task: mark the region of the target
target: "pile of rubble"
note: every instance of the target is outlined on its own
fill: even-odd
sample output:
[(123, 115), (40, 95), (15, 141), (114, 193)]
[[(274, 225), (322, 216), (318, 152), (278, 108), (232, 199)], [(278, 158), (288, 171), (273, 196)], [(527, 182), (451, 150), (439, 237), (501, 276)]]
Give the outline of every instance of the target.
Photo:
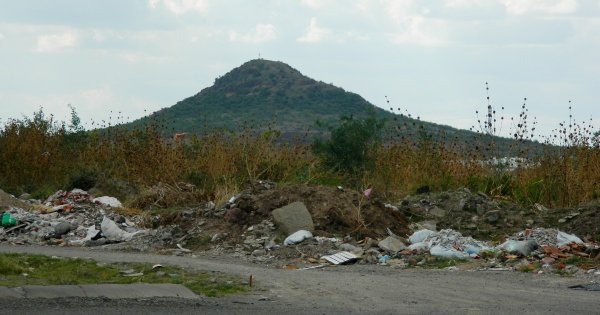
[(0, 228), (0, 241), (10, 242), (14, 244), (63, 245), (86, 246), (95, 246), (132, 240), (137, 235), (141, 235), (145, 232), (138, 229), (135, 223), (123, 216), (115, 214), (111, 210), (122, 206), (116, 198), (105, 196), (94, 198), (85, 191), (78, 189), (68, 191), (58, 191), (44, 201), (32, 199), (28, 200), (30, 204), (30, 210), (11, 206), (2, 210), (2, 217), (7, 218)]

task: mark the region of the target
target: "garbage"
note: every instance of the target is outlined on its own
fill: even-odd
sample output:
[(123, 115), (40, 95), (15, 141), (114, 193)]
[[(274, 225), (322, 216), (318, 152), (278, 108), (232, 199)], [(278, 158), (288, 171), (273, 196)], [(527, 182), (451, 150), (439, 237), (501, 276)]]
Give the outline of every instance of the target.
[(388, 264), (386, 263), (392, 258), (388, 255), (383, 255), (378, 258), (378, 260), (379, 264), (384, 265)]
[(4, 212), (1, 217), (1, 221), (0, 219), (1, 225), (3, 227), (11, 227), (16, 225), (16, 219), (12, 218), (8, 212)]
[(103, 235), (107, 240), (120, 242), (121, 241), (128, 241), (132, 239), (134, 235), (135, 235), (142, 231), (139, 231), (132, 233), (121, 230), (117, 224), (113, 221), (105, 216), (104, 217), (101, 224), (101, 230)]
[(423, 242), (426, 238), (435, 233), (434, 231), (426, 229), (425, 229), (414, 232), (409, 238), (409, 242), (412, 244)]
[(562, 246), (571, 243), (575, 243), (582, 244), (583, 242), (581, 239), (574, 235), (563, 232), (558, 230), (557, 235), (557, 246)]
[(117, 198), (108, 196), (101, 196), (103, 197), (98, 197), (91, 200), (95, 203), (102, 205), (107, 206), (114, 208), (118, 208), (123, 207), (121, 203)]
[(312, 238), (313, 236), (311, 232), (306, 230), (300, 230), (288, 236), (284, 241), (284, 245), (286, 246), (296, 244), (308, 239)]
[(335, 265), (338, 265), (348, 263), (354, 261), (359, 258), (357, 256), (351, 253), (346, 251), (344, 251), (331, 255), (322, 256), (321, 258)]
[(431, 255), (436, 256), (447, 258), (452, 258), (465, 259), (470, 257), (468, 253), (465, 253), (457, 250), (451, 247), (446, 247), (439, 245), (435, 245), (430, 248), (430, 253)]
[(531, 239), (531, 240), (522, 241), (510, 240), (505, 241), (505, 242), (497, 247), (498, 249), (503, 250), (509, 253), (517, 253), (523, 256), (529, 256), (533, 250), (539, 247), (535, 240)]

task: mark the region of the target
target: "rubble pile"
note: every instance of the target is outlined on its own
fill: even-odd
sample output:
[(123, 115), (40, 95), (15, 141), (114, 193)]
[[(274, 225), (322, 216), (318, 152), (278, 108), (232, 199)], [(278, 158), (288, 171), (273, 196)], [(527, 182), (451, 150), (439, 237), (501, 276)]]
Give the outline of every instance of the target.
[[(517, 218), (522, 211), (509, 203), (495, 200), (481, 193), (474, 194), (465, 189), (437, 194), (423, 194), (406, 198), (398, 205), (386, 204), (373, 197), (371, 189), (362, 193), (334, 187), (287, 186), (279, 189), (273, 182), (261, 181), (218, 205), (210, 201), (202, 205), (161, 212), (145, 211), (141, 215), (127, 216), (114, 212), (123, 205), (116, 198), (108, 196), (94, 197), (84, 190), (58, 191), (44, 201), (31, 199), (19, 200), (9, 195), (0, 195), (0, 199), (11, 201), (0, 204), (0, 243), (72, 246), (94, 246), (116, 250), (150, 251), (172, 255), (192, 255), (201, 254), (224, 255), (288, 269), (309, 269), (342, 264), (377, 264), (398, 268), (447, 266), (469, 261), (469, 268), (483, 270), (512, 270), (584, 274), (593, 277), (600, 277), (600, 246), (591, 238), (583, 236), (583, 240), (577, 236), (555, 229), (531, 227), (544, 222), (537, 219)], [(489, 240), (490, 231), (504, 232), (501, 242)], [(481, 239), (475, 235), (486, 230), (489, 238)], [(541, 212), (547, 213), (552, 210), (541, 208)], [(477, 233), (473, 233), (472, 225), (476, 226)], [(456, 222), (448, 224), (453, 216)]]
[(28, 211), (17, 207), (10, 207), (4, 210), (3, 216), (11, 217), (14, 221), (13, 226), (0, 227), (0, 240), (16, 244), (56, 245), (93, 246), (132, 240), (134, 236), (142, 233), (131, 220), (115, 213), (107, 213), (113, 206), (121, 204), (115, 198), (109, 197), (94, 198), (85, 191), (78, 189), (74, 189), (70, 191), (58, 191), (44, 201), (30, 200), (33, 205), (32, 210)]

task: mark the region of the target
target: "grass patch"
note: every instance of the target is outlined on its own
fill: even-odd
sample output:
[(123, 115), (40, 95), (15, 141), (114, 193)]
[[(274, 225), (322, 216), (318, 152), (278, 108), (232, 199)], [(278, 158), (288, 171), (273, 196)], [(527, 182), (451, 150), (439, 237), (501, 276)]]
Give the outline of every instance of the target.
[(461, 264), (467, 262), (467, 260), (459, 259), (452, 259), (441, 257), (433, 256), (425, 258), (425, 263), (422, 267), (426, 269), (443, 269), (449, 267), (456, 266)]
[[(197, 294), (210, 297), (218, 297), (233, 294), (244, 293), (249, 290), (247, 286), (243, 285), (241, 278), (214, 272), (202, 272), (187, 270), (177, 267), (169, 266), (153, 269), (151, 264), (129, 263), (107, 264), (76, 258), (60, 258), (37, 255), (15, 254), (0, 254), (0, 286), (16, 287), (26, 285), (67, 285), (90, 284), (120, 284), (143, 283), (163, 283), (180, 284), (185, 286)], [(136, 273), (142, 273), (142, 276), (126, 276), (122, 271), (132, 270)]]

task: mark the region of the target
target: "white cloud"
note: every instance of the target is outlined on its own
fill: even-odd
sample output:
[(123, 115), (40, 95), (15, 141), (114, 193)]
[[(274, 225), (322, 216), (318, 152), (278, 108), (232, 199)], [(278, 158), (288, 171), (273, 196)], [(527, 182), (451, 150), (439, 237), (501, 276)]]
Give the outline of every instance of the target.
[(298, 42), (314, 43), (319, 42), (323, 40), (331, 34), (330, 29), (322, 28), (318, 25), (317, 20), (314, 16), (310, 21), (310, 23), (305, 34), (297, 39)]
[(447, 42), (437, 33), (446, 28), (444, 21), (429, 21), (421, 16), (406, 17), (402, 22), (401, 28), (402, 28), (401, 32), (391, 35), (392, 42), (399, 44), (414, 44), (422, 46), (440, 46), (445, 44)]
[(503, 0), (499, 1), (505, 6), (507, 13), (515, 15), (521, 15), (536, 12), (550, 14), (567, 14), (575, 12), (577, 9), (578, 5), (576, 0)]
[(37, 37), (37, 45), (35, 51), (43, 53), (50, 52), (57, 52), (67, 48), (76, 46), (78, 39), (76, 34), (70, 31), (61, 34), (47, 35), (42, 35)]
[(157, 9), (161, 3), (167, 10), (176, 15), (182, 15), (190, 12), (205, 13), (208, 9), (209, 5), (207, 0), (148, 0), (148, 6), (152, 9)]
[(120, 54), (119, 53), (119, 57), (124, 60), (130, 63), (142, 63), (140, 62), (149, 63), (156, 63), (154, 64), (163, 63), (169, 60), (167, 59), (169, 58), (159, 56), (155, 56), (143, 53), (133, 52), (125, 52)]
[(331, 1), (329, 0), (300, 0), (301, 4), (306, 6), (312, 9), (320, 9), (328, 5)]
[(444, 0), (444, 5), (447, 7), (455, 8), (459, 8), (470, 7), (480, 5), (482, 4), (482, 0)]
[(260, 43), (265, 42), (276, 39), (276, 33), (275, 26), (271, 24), (259, 24), (255, 26), (255, 31), (244, 34), (239, 34), (233, 31), (229, 33), (229, 37), (230, 41), (234, 42), (253, 43)]
[(80, 100), (82, 106), (89, 110), (95, 110), (104, 108), (106, 106), (111, 105), (110, 103), (112, 102), (114, 97), (112, 91), (108, 88), (98, 88), (96, 89), (92, 89), (84, 90), (79, 92), (76, 98)]

